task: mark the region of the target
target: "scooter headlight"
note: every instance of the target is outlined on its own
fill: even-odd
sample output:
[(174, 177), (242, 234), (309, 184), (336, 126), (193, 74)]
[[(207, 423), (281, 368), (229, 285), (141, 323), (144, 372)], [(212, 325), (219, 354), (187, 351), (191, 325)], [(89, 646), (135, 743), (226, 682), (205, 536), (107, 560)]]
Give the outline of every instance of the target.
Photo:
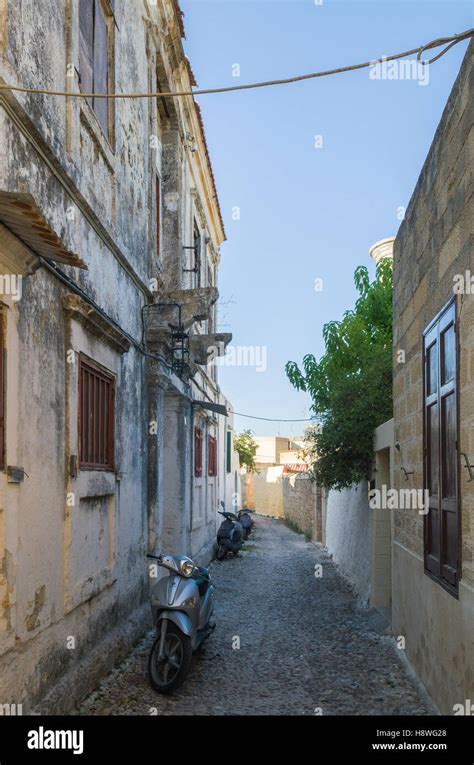
[(191, 577), (194, 572), (195, 568), (193, 561), (188, 558), (186, 558), (180, 561), (180, 573), (187, 578)]

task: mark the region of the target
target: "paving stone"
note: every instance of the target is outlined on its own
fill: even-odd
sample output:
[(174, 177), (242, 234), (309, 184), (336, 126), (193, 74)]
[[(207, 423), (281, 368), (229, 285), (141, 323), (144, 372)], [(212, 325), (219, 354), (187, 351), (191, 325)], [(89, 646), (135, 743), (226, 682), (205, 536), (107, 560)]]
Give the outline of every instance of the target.
[[(314, 715), (320, 707), (323, 715), (424, 715), (436, 712), (402, 664), (395, 641), (380, 632), (380, 623), (371, 611), (360, 608), (350, 588), (323, 546), (307, 541), (276, 520), (258, 516), (251, 548), (239, 558), (211, 564), (211, 572), (216, 590), (215, 631), (209, 642), (194, 658), (190, 674), (182, 687), (171, 697), (163, 697), (150, 687), (146, 673), (147, 655), (153, 639), (153, 632), (146, 636), (124, 662), (104, 679), (98, 688), (79, 706), (78, 714), (119, 715), (123, 714), (244, 715)], [(313, 573), (316, 564), (323, 564), (323, 576), (317, 579)], [(234, 636), (240, 637), (240, 649), (232, 649)]]

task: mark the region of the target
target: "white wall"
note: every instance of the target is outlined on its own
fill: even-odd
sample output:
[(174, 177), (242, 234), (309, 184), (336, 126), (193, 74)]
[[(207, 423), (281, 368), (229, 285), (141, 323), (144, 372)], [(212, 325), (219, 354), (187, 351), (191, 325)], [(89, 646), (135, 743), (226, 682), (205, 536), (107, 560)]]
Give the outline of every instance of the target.
[(327, 502), (326, 533), (326, 545), (334, 560), (339, 566), (343, 574), (350, 580), (362, 602), (367, 603), (370, 597), (371, 589), (371, 573), (372, 555), (373, 511), (369, 508), (367, 481), (356, 486), (340, 491), (331, 490), (328, 495)]

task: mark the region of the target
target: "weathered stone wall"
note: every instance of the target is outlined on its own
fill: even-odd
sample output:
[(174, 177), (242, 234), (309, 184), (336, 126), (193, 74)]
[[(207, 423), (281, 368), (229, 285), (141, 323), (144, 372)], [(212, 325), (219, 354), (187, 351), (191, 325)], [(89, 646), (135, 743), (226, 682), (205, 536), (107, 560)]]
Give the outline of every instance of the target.
[[(195, 378), (201, 387), (182, 386), (178, 392), (187, 400), (187, 411), (178, 405), (168, 440), (185, 447), (168, 456), (164, 475), (164, 392), (171, 387), (169, 370), (157, 372), (153, 405), (147, 406), (146, 357), (135, 347), (142, 342), (142, 307), (154, 298), (150, 280), (156, 281), (158, 293), (165, 286), (189, 288), (191, 275), (184, 273), (183, 245), (189, 245), (195, 215), (208, 244), (201, 268), (207, 272), (208, 257), (217, 270), (218, 248), (224, 236), (200, 121), (193, 101), (158, 106), (156, 99), (119, 100), (111, 103), (111, 130), (107, 139), (86, 100), (1, 92), (0, 97), (0, 192), (32, 194), (42, 214), (70, 251), (77, 253), (87, 266), (84, 270), (61, 264), (61, 269), (121, 330), (105, 331), (94, 309), (82, 317), (65, 308), (65, 299), (74, 293), (44, 266), (23, 279), (23, 295), (19, 302), (0, 296), (7, 334), (7, 464), (24, 467), (28, 476), (21, 484), (8, 483), (5, 470), (0, 472), (0, 703), (22, 703), (25, 712), (32, 708), (65, 712), (129, 647), (148, 623), (147, 546), (164, 542), (163, 501), (175, 492), (179, 511), (174, 528), (179, 534), (180, 552), (195, 552), (200, 562), (208, 561), (215, 532), (218, 479), (205, 480), (203, 506), (191, 508), (193, 415), (189, 400), (205, 393), (211, 401), (219, 398), (217, 380), (202, 367)], [(79, 89), (79, 3), (72, 0), (43, 0), (36, 4), (0, 0), (0, 75), (5, 81), (60, 90)], [(156, 90), (157, 69), (163, 86), (177, 87), (189, 77), (189, 67), (180, 49), (181, 35), (176, 6), (168, 0), (145, 2), (115, 3), (116, 24), (109, 18), (112, 41), (110, 48), (114, 90), (126, 92)], [(78, 456), (77, 359), (82, 352), (116, 375), (115, 471), (79, 470), (78, 476), (71, 475), (71, 459)], [(156, 175), (162, 176), (162, 252), (157, 255)], [(149, 473), (149, 419), (159, 422)], [(8, 255), (9, 241), (0, 228), (0, 260)], [(198, 151), (191, 152), (184, 137), (192, 132)], [(136, 341), (121, 346), (125, 333)], [(210, 433), (216, 430), (215, 418), (208, 423)]]
[(242, 506), (254, 510), (256, 509), (255, 505), (254, 482), (253, 474), (244, 472), (240, 475), (241, 484)]
[[(18, 303), (4, 303), (8, 350), (7, 463), (24, 467), (28, 476), (21, 485), (8, 485), (5, 474), (0, 475), (0, 515), (5, 533), (0, 552), (8, 592), (2, 612), (4, 628), (0, 637), (0, 701), (22, 704), (25, 711), (41, 702), (43, 709), (65, 710), (118, 655), (122, 654), (147, 625), (146, 526), (146, 451), (145, 358), (132, 347), (125, 354), (86, 330), (62, 308), (68, 290), (47, 269), (42, 268), (23, 280), (23, 295)], [(88, 104), (77, 101), (68, 109), (66, 99), (23, 95), (0, 100), (1, 191), (31, 193), (45, 217), (70, 249), (86, 261), (87, 271), (61, 266), (126, 332), (138, 339), (141, 334), (140, 310), (146, 298), (150, 267), (148, 196), (148, 104), (143, 102), (115, 105), (117, 125), (113, 147), (104, 139)], [(69, 4), (59, 0), (40, 3), (4, 3), (6, 31), (0, 73), (6, 80), (61, 89), (66, 86), (65, 65), (68, 59), (77, 63), (77, 48), (69, 39), (78, 22), (65, 13)], [(77, 454), (76, 367), (80, 351), (96, 359), (116, 375), (116, 475), (82, 471), (76, 480), (69, 476), (70, 457)], [(129, 36), (117, 37), (116, 59), (130, 62), (116, 79), (124, 90), (146, 89), (148, 80), (144, 23), (134, 4), (121, 4), (119, 23), (129, 27)], [(94, 648), (113, 631), (117, 640), (100, 661), (91, 660)], [(49, 702), (45, 698), (62, 678), (62, 695)], [(67, 504), (68, 493), (74, 496), (74, 505)], [(66, 362), (70, 351), (76, 364)]]
[[(394, 252), (394, 402), (395, 440), (400, 443), (400, 451), (396, 452), (395, 488), (407, 488), (400, 466), (415, 472), (410, 478), (410, 488), (423, 489), (423, 385), (422, 332), (453, 296), (453, 277), (458, 274), (474, 273), (474, 256), (472, 246), (472, 222), (474, 218), (472, 171), (473, 163), (473, 80), (472, 57), (474, 47), (471, 43), (447, 104), (397, 237)], [(423, 552), (423, 516), (412, 510), (394, 511), (393, 584), (393, 622), (395, 633), (406, 637), (406, 654), (443, 713), (452, 714), (454, 704), (469, 698), (474, 684), (474, 653), (472, 639), (474, 628), (474, 578), (473, 555), (474, 513), (474, 483), (467, 480), (467, 473), (460, 462), (459, 485), (462, 532), (462, 576), (459, 586), (459, 600), (453, 597), (424, 573)], [(471, 290), (457, 296), (459, 359), (459, 449), (474, 457), (474, 298)], [(405, 363), (396, 363), (399, 349), (406, 353)]]
[(274, 517), (284, 518), (283, 489), (283, 468), (279, 466), (272, 466), (251, 474), (253, 482), (253, 489), (255, 508), (257, 512)]
[(283, 466), (275, 466), (252, 473), (245, 473), (241, 475), (242, 496), (242, 504), (262, 514), (287, 520), (298, 529), (316, 541), (323, 542), (323, 494), (321, 488), (308, 475), (283, 473)]
[(320, 486), (307, 475), (287, 474), (283, 476), (283, 495), (284, 517), (312, 539), (322, 542), (322, 491)]

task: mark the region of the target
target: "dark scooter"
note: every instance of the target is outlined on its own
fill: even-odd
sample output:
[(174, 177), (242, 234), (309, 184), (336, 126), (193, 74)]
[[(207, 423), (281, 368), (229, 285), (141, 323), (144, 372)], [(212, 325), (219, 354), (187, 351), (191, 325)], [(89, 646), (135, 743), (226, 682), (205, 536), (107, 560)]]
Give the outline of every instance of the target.
[(238, 519), (242, 526), (244, 531), (244, 539), (248, 539), (254, 525), (254, 522), (250, 514), (252, 511), (247, 508), (242, 508), (238, 514)]
[(217, 552), (216, 556), (218, 560), (224, 560), (230, 553), (237, 555), (242, 546), (244, 537), (244, 529), (237, 516), (233, 513), (225, 511), (225, 503), (221, 500), (222, 511), (218, 511), (220, 515), (224, 516), (224, 520), (220, 526), (217, 533)]

